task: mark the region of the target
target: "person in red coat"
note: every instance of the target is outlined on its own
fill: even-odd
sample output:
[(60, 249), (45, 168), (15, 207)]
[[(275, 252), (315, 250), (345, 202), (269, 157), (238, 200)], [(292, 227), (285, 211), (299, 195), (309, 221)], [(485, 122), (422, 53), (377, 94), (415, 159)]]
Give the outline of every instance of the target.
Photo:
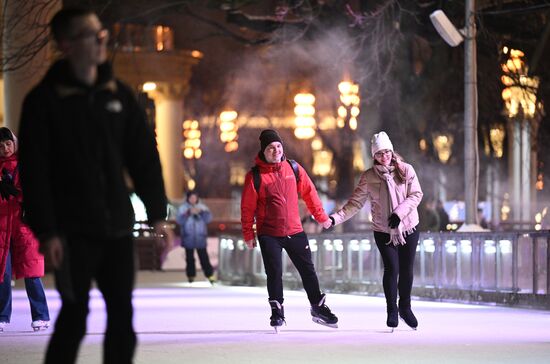
[[(317, 323), (336, 328), (338, 319), (325, 304), (326, 295), (320, 291), (318, 278), (313, 262), (308, 238), (302, 227), (299, 211), (298, 196), (302, 197), (308, 209), (317, 221), (325, 227), (331, 227), (331, 222), (324, 210), (314, 185), (305, 170), (294, 161), (287, 161), (284, 153), (282, 140), (276, 131), (268, 129), (260, 133), (260, 151), (257, 156), (255, 162), (260, 184), (256, 187), (254, 169), (246, 175), (241, 202), (241, 218), (243, 238), (248, 248), (253, 249), (256, 245), (253, 227), (254, 221), (267, 277), (267, 287), (272, 314), (270, 318), (270, 325), (276, 329), (284, 323), (282, 268), (282, 250), (285, 250), (300, 274), (303, 285), (311, 305), (312, 320)], [(293, 171), (297, 168), (297, 174)]]
[(48, 328), (50, 319), (44, 288), (40, 279), (44, 274), (44, 258), (39, 252), (39, 244), (29, 227), (22, 222), (22, 198), (19, 179), (17, 155), (17, 143), (14, 134), (7, 127), (1, 127), (0, 132), (0, 333), (10, 321), (12, 308), (12, 292), (11, 285), (12, 275), (16, 278), (24, 278), (26, 291), (30, 302), (32, 321), (31, 326), (35, 331)]

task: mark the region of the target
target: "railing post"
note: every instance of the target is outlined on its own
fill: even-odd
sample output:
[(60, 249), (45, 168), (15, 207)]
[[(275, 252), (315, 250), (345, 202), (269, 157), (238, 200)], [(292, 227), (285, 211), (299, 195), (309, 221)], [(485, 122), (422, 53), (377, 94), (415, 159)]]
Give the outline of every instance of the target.
[(456, 277), (455, 281), (458, 288), (462, 288), (462, 267), (461, 263), (462, 259), (462, 240), (460, 239), (456, 239), (455, 241), (456, 253)]
[(425, 264), (426, 266), (425, 247), (424, 240), (422, 235), (421, 234), (420, 245), (420, 279), (424, 287), (426, 284), (426, 269)]
[(550, 236), (547, 236), (546, 241), (546, 253), (547, 257), (546, 262), (546, 290), (545, 294), (550, 296)]
[(364, 274), (363, 269), (364, 251), (363, 247), (363, 243), (362, 242), (359, 244), (358, 257), (358, 275), (359, 283), (362, 283), (363, 281), (363, 276)]
[(518, 292), (520, 291), (518, 279), (519, 265), (519, 258), (518, 260), (519, 254), (519, 234), (514, 234), (512, 245), (512, 282), (513, 290), (514, 292)]
[(346, 273), (346, 279), (347, 281), (351, 281), (352, 275), (352, 252), (350, 248), (350, 240), (345, 240), (343, 241), (344, 251), (346, 255), (346, 262), (347, 266)]
[(495, 289), (498, 293), (500, 285), (499, 273), (502, 269), (502, 261), (500, 245), (500, 238), (496, 237), (494, 237), (495, 245)]
[(533, 241), (532, 248), (532, 256), (533, 278), (533, 289), (532, 293), (537, 295), (538, 287), (538, 261), (537, 257), (538, 249), (538, 243), (536, 237), (532, 237), (532, 243)]

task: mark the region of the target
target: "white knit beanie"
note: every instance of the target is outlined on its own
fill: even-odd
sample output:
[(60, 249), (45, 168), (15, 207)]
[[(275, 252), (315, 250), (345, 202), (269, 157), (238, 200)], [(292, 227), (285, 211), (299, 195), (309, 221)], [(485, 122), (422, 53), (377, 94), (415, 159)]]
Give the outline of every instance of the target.
[(393, 151), (393, 146), (387, 134), (383, 131), (380, 132), (376, 134), (374, 134), (371, 140), (371, 150), (372, 156), (373, 158), (376, 152), (383, 150), (389, 150)]

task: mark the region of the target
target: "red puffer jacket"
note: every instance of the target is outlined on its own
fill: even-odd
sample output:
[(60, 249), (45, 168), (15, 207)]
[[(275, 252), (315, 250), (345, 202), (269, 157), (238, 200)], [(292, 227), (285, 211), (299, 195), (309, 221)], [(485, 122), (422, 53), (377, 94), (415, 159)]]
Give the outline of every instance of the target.
[(299, 192), (307, 207), (316, 220), (321, 223), (327, 221), (328, 217), (324, 210), (314, 185), (304, 169), (299, 164), (299, 181), (298, 185), (291, 165), (285, 160), (279, 163), (267, 163), (256, 156), (255, 164), (259, 167), (261, 182), (258, 194), (255, 189), (251, 170), (247, 173), (243, 190), (241, 202), (241, 218), (243, 238), (251, 241), (254, 237), (253, 225), (255, 217), (257, 235), (281, 236), (292, 235), (303, 231), (299, 212), (298, 197)]
[[(12, 274), (17, 278), (25, 278), (40, 277), (44, 275), (44, 257), (38, 252), (39, 244), (28, 226), (21, 222), (21, 217), (22, 211), (21, 207), (22, 195), (15, 197), (11, 196), (7, 201), (0, 197), (0, 281), (2, 283), (11, 240), (11, 248)], [(20, 191), (20, 187), (19, 174), (17, 170), (17, 157), (14, 155), (7, 158), (0, 158), (0, 175), (4, 168), (11, 176), (15, 176), (14, 183), (15, 187)]]

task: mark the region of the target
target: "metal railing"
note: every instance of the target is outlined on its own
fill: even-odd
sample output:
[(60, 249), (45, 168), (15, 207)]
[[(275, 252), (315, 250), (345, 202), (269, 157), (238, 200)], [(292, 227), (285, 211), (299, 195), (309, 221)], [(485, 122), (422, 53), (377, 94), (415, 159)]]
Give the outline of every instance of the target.
[[(550, 309), (550, 232), (489, 232), (467, 233), (421, 233), (415, 261), (413, 295), (421, 298), (439, 300), (450, 300), (473, 303), (493, 303), (537, 308)], [(322, 287), (331, 291), (349, 293), (383, 294), (382, 279), (383, 265), (371, 232), (352, 234), (329, 234), (309, 235), (310, 247)], [(240, 236), (221, 235), (219, 245), (219, 279), (230, 284), (263, 285), (266, 279), (259, 247), (248, 251)], [(287, 288), (302, 289), (300, 278), (287, 255), (283, 252), (283, 278)]]

